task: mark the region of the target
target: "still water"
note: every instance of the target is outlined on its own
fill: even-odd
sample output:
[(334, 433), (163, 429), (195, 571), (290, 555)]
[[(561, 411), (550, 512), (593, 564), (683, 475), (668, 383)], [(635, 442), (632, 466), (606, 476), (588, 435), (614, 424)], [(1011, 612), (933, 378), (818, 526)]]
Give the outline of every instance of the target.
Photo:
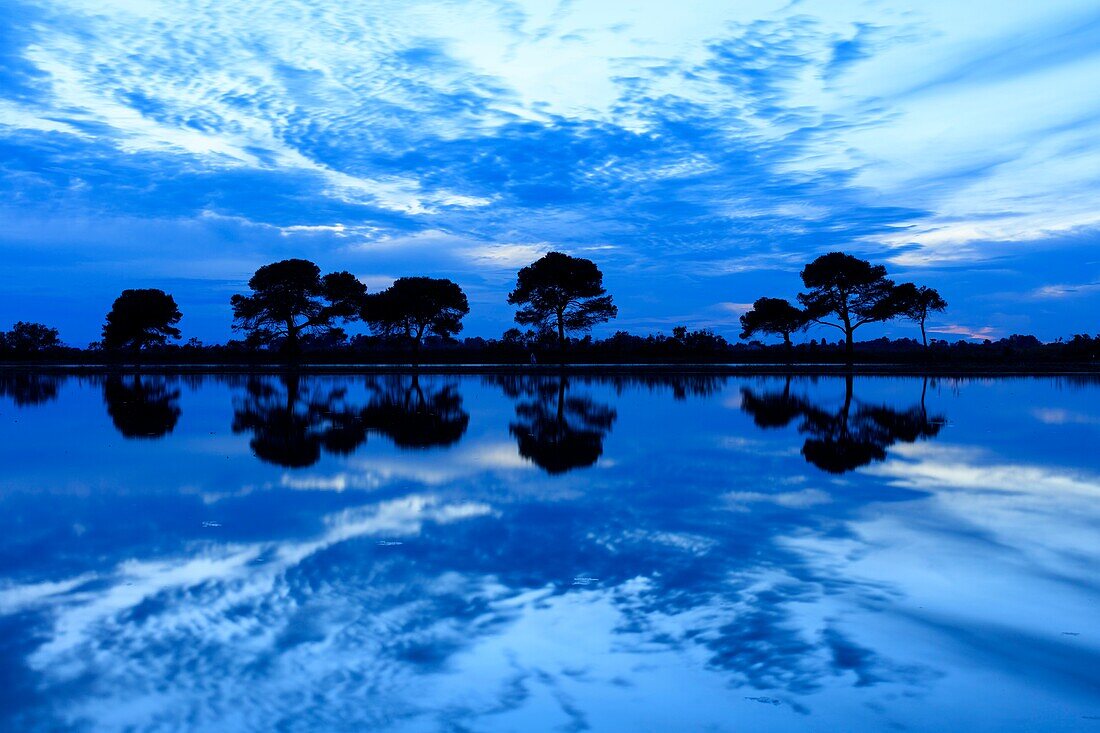
[(1100, 382), (1082, 378), (935, 380), (892, 378), (447, 376), (0, 376), (0, 731), (1100, 731)]

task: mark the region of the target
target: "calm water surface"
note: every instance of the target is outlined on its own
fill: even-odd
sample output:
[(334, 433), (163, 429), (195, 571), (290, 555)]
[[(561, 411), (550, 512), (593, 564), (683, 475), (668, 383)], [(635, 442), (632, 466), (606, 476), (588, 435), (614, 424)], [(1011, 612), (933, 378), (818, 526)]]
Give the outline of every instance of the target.
[(1100, 383), (1084, 379), (694, 378), (598, 379), (516, 376), (163, 377), (38, 377), (0, 373), (0, 731), (1100, 731)]

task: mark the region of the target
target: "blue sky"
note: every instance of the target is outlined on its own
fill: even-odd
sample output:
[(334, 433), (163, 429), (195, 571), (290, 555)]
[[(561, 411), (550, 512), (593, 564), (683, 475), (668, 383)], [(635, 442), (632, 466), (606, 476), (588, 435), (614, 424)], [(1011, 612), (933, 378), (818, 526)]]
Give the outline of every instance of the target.
[[(680, 323), (736, 335), (737, 315), (759, 295), (794, 297), (802, 264), (821, 253), (841, 248), (887, 264), (893, 276), (937, 286), (952, 305), (930, 330), (950, 339), (1030, 332), (1047, 339), (1100, 328), (1100, 10), (1094, 2), (921, 2), (916, 10), (895, 2), (578, 0), (456, 2), (301, 0), (271, 4), (237, 0), (76, 0), (28, 3), (0, 0), (0, 247), (4, 262), (0, 329), (21, 318), (51, 322), (74, 345), (94, 339), (113, 298), (125, 287), (162, 287), (182, 306), (184, 335), (219, 341), (230, 336), (228, 299), (260, 264), (290, 256), (310, 257), (326, 270), (349, 269), (375, 290), (408, 273), (453, 277), (471, 296), (466, 334), (491, 336), (513, 324), (505, 298), (516, 270), (552, 248), (592, 258), (602, 266), (621, 313), (609, 329), (668, 330)], [(896, 323), (865, 334), (916, 335), (912, 324)]]

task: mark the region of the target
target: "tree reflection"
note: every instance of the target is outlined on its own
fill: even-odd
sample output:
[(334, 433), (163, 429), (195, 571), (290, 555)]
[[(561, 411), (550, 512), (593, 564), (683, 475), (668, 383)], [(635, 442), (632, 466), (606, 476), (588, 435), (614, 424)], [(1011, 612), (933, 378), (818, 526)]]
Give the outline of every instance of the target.
[(115, 427), (124, 438), (155, 439), (163, 437), (173, 431), (182, 412), (177, 403), (180, 393), (179, 389), (169, 387), (168, 381), (162, 377), (143, 377), (136, 375), (109, 375), (104, 383), (103, 398), (109, 415)]
[(576, 468), (589, 467), (596, 463), (603, 450), (603, 441), (617, 417), (616, 411), (610, 406), (596, 402), (590, 396), (568, 394), (569, 380), (563, 375), (556, 378), (534, 378), (513, 377), (500, 380), (506, 395), (518, 399), (515, 409), (517, 420), (509, 425), (510, 433), (516, 438), (520, 454), (550, 474), (561, 474)]
[(373, 396), (363, 412), (363, 420), (370, 430), (388, 436), (397, 447), (417, 449), (452, 445), (458, 442), (465, 433), (469, 422), (469, 414), (462, 408), (462, 398), (455, 385), (448, 384), (436, 389), (422, 387), (418, 375), (413, 374), (406, 385), (404, 377), (398, 376), (377, 380), (368, 384)]
[(346, 403), (347, 388), (343, 386), (335, 386), (316, 380), (303, 381), (298, 374), (284, 374), (277, 379), (253, 377), (248, 380), (243, 397), (235, 401), (232, 428), (234, 433), (252, 432), (250, 446), (257, 457), (265, 462), (290, 468), (309, 467), (319, 460), (323, 450), (338, 455), (350, 455), (365, 441), (367, 436), (359, 411)]
[(802, 420), (797, 429), (807, 436), (801, 453), (808, 463), (830, 473), (841, 474), (886, 458), (886, 449), (898, 442), (911, 443), (936, 436), (946, 422), (942, 416), (929, 417), (924, 404), (925, 383), (919, 404), (904, 410), (898, 410), (886, 405), (857, 405), (853, 397), (853, 378), (849, 374), (845, 379), (845, 397), (839, 410), (831, 412), (813, 403), (807, 397), (791, 395), (789, 377), (782, 392), (758, 393), (747, 387), (741, 389), (741, 409), (752, 416), (755, 424), (763, 429), (785, 427), (797, 419)]
[(0, 373), (0, 397), (9, 397), (17, 407), (25, 407), (45, 404), (57, 398), (60, 388), (67, 378), (63, 375), (45, 374), (39, 374), (27, 372)]
[(402, 376), (368, 381), (366, 394), (359, 400), (351, 399), (347, 384), (334, 385), (321, 379), (303, 379), (297, 374), (286, 374), (277, 379), (254, 377), (247, 382), (244, 396), (235, 401), (233, 428), (234, 433), (252, 432), (250, 445), (255, 455), (263, 461), (290, 468), (308, 467), (316, 463), (324, 452), (335, 455), (350, 455), (363, 445), (371, 433), (386, 436), (400, 448), (421, 448), (450, 445), (457, 442), (466, 431), (470, 417), (462, 408), (462, 399), (452, 384), (433, 390), (424, 388), (415, 375), (407, 384)]

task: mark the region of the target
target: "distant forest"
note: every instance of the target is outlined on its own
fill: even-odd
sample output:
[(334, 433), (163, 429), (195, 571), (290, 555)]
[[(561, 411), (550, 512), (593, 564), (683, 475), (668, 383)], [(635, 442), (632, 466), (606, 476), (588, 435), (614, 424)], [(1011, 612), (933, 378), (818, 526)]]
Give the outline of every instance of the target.
[[(886, 268), (838, 251), (820, 256), (801, 270), (803, 289), (794, 302), (761, 296), (740, 319), (740, 341), (734, 343), (708, 329), (673, 328), (671, 334), (634, 335), (621, 330), (601, 340), (588, 334), (594, 326), (611, 321), (619, 314), (595, 262), (553, 251), (519, 271), (507, 303), (516, 306), (516, 324), (497, 338), (459, 337), (470, 304), (460, 286), (447, 278), (401, 277), (385, 290), (372, 294), (351, 272), (322, 273), (316, 264), (297, 258), (261, 266), (248, 282), (249, 292), (232, 296), (233, 328), (241, 337), (213, 346), (184, 337), (177, 325), (183, 317), (172, 295), (160, 289), (125, 289), (105, 315), (101, 339), (82, 349), (63, 344), (57, 329), (42, 323), (19, 322), (0, 334), (0, 361), (94, 364), (260, 364), (283, 363), (348, 364), (552, 364), (563, 363), (630, 364), (638, 363), (837, 364), (1054, 364), (1095, 365), (1100, 359), (1100, 336), (1080, 334), (1048, 344), (1025, 334), (980, 343), (927, 338), (926, 321), (931, 314), (944, 312), (949, 305), (933, 287), (889, 280)], [(856, 331), (863, 325), (897, 319), (913, 322), (914, 338), (856, 341)], [(799, 339), (811, 325), (834, 329), (837, 339)], [(363, 323), (370, 334), (348, 335), (345, 326)], [(764, 343), (765, 336), (781, 343)]]

